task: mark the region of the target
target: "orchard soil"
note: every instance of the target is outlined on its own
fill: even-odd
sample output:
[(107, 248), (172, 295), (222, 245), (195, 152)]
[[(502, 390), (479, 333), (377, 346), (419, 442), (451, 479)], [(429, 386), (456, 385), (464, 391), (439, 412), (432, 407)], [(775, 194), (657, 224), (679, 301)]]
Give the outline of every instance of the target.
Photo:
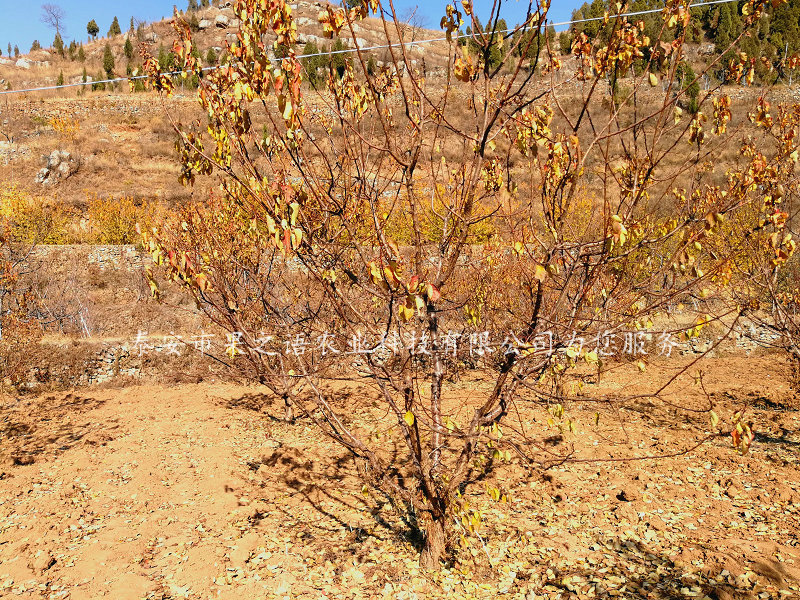
[[(87, 388), (29, 397), (2, 397), (0, 432), (0, 597), (93, 599), (186, 598), (639, 598), (800, 599), (800, 480), (798, 474), (800, 403), (788, 385), (789, 370), (777, 354), (708, 358), (689, 369), (662, 404), (639, 401), (610, 405), (591, 401), (605, 395), (625, 396), (640, 392), (649, 380), (664, 379), (690, 359), (682, 356), (651, 362), (644, 376), (632, 365), (620, 365), (600, 378), (587, 377), (578, 400), (564, 406), (576, 432), (547, 423), (547, 410), (524, 397), (514, 405), (515, 417), (542, 441), (538, 460), (561, 454), (588, 462), (551, 463), (549, 470), (530, 466), (518, 456), (494, 466), (488, 477), (469, 486), (466, 499), (482, 512), (482, 526), (438, 573), (419, 570), (415, 537), (386, 500), (363, 488), (350, 457), (302, 418), (290, 425), (279, 420), (283, 407), (258, 388), (211, 380), (189, 385), (146, 384), (118, 389)], [(703, 407), (711, 398), (722, 422), (745, 404), (757, 435), (749, 454), (740, 456), (726, 437), (715, 438), (687, 452), (710, 426), (707, 413), (685, 410)], [(331, 386), (330, 390), (357, 418), (378, 428), (391, 425), (366, 383)], [(451, 388), (450, 401), (468, 411), (472, 392), (491, 383), (472, 370)], [(508, 501), (494, 502), (485, 491), (493, 486), (502, 490)], [(635, 460), (653, 455), (674, 455), (656, 460)]]

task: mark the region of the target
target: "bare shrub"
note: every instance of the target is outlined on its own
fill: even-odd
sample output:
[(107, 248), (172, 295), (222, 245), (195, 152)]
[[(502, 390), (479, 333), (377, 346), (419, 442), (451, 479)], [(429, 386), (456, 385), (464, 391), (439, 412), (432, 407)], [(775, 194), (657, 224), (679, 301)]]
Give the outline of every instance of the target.
[[(546, 420), (565, 435), (573, 434), (563, 384), (572, 373), (609, 361), (611, 335), (633, 340), (627, 357), (645, 371), (652, 348), (641, 352), (653, 320), (687, 297), (715, 297), (718, 308), (670, 331), (692, 338), (714, 322), (739, 315), (726, 292), (745, 237), (758, 230), (763, 208), (758, 186), (770, 185), (779, 174), (761, 170), (722, 189), (714, 184), (714, 157), (736, 139), (729, 127), (729, 100), (717, 89), (700, 99), (697, 113), (688, 116), (677, 108), (684, 94), (675, 77), (691, 12), (673, 0), (664, 7), (660, 39), (647, 39), (635, 21), (613, 15), (599, 38), (575, 37), (570, 85), (556, 82), (563, 63), (543, 28), (547, 8), (530, 4), (526, 27), (539, 35), (506, 35), (514, 42), (506, 53), (497, 53), (500, 2), (495, 3), (486, 27), (478, 27), (469, 3), (448, 6), (442, 25), (452, 37), (448, 78), (433, 88), (413, 65), (405, 42), (389, 49), (388, 66), (370, 70), (360, 51), (328, 73), (328, 89), (307, 99), (302, 84), (303, 65), (294, 56), (296, 34), (287, 5), (238, 0), (236, 13), (243, 15), (237, 42), (229, 46), (230, 65), (203, 78), (198, 95), (209, 120), (185, 126), (174, 118), (184, 185), (217, 171), (222, 194), (208, 203), (193, 205), (164, 228), (146, 233), (147, 243), (169, 278), (183, 283), (210, 318), (230, 332), (229, 359), (280, 394), (288, 404), (353, 453), (367, 485), (392, 499), (413, 527), (425, 533), (421, 563), (431, 569), (480, 528), (480, 509), (467, 501), (463, 492), (499, 463), (513, 460), (535, 469), (589, 458), (550, 448), (516, 416), (515, 402), (540, 402)], [(403, 23), (389, 19), (380, 2), (370, 1), (345, 9), (327, 5), (319, 16), (324, 30), (357, 46), (352, 24), (372, 13), (382, 17), (386, 37), (403, 39)], [(324, 391), (332, 362), (347, 360), (336, 376), (369, 383), (386, 418), (376, 418)], [(480, 364), (486, 384), (454, 400), (448, 383), (469, 363)], [(743, 429), (739, 414), (699, 427), (689, 446)], [(189, 73), (198, 71), (188, 24), (176, 17), (179, 55)], [(145, 63), (155, 88), (170, 94), (172, 83), (152, 56)], [(464, 18), (472, 18), (471, 52), (464, 52), (454, 37)], [(750, 61), (740, 56), (728, 66), (734, 79), (747, 79)], [(290, 50), (281, 61), (270, 61), (265, 36)], [(735, 217), (742, 226), (726, 231), (727, 247), (707, 242)], [(672, 379), (639, 396), (658, 401)], [(331, 350), (324, 336), (334, 332), (348, 343)], [(748, 2), (749, 25), (759, 16), (763, 3)], [(733, 437), (744, 452), (753, 436)], [(598, 398), (617, 407), (631, 398)], [(488, 496), (500, 502), (504, 492), (494, 487)], [(747, 155), (750, 171), (759, 167), (755, 155)], [(686, 408), (706, 415), (712, 405)], [(285, 353), (271, 344), (287, 341)], [(500, 339), (486, 339), (490, 327)]]

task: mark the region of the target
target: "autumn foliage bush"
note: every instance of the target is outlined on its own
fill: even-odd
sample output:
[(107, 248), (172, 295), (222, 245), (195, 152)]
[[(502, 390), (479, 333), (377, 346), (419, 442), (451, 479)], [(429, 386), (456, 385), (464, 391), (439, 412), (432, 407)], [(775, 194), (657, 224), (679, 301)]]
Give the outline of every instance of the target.
[[(563, 382), (574, 371), (610, 360), (606, 342), (612, 334), (640, 340), (669, 306), (690, 296), (718, 299), (718, 309), (672, 331), (684, 338), (696, 336), (713, 321), (737, 318), (741, 311), (727, 291), (745, 246), (781, 225), (764, 193), (776, 185), (794, 141), (770, 154), (743, 149), (742, 166), (719, 186), (713, 156), (742, 138), (730, 126), (730, 99), (718, 88), (699, 98), (694, 115), (679, 109), (690, 83), (676, 78), (692, 13), (684, 2), (667, 1), (660, 15), (659, 37), (650, 38), (636, 20), (611, 14), (599, 37), (575, 35), (569, 72), (544, 25), (549, 4), (530, 5), (528, 20), (507, 38), (517, 45), (497, 55), (500, 2), (493, 4), (486, 27), (478, 27), (470, 1), (447, 6), (441, 25), (451, 42), (448, 75), (434, 86), (411, 62), (403, 26), (376, 0), (324, 7), (318, 18), (325, 33), (355, 40), (355, 22), (374, 14), (401, 42), (388, 49), (389, 63), (375, 71), (361, 52), (326, 73), (327, 89), (316, 92), (303, 86), (304, 66), (295, 56), (296, 26), (287, 3), (237, 0), (241, 26), (226, 65), (202, 78), (198, 96), (208, 122), (176, 127), (183, 184), (217, 173), (221, 194), (194, 204), (164, 226), (142, 231), (159, 268), (149, 276), (156, 295), (160, 275), (182, 283), (206, 314), (229, 332), (228, 360), (284, 398), (288, 419), (300, 415), (352, 452), (368, 489), (388, 497), (423, 536), (422, 564), (434, 569), (480, 528), (480, 509), (465, 499), (465, 491), (500, 462), (517, 461), (529, 468), (545, 468), (579, 458), (545, 447), (515, 415), (516, 402), (538, 402), (552, 425), (570, 432)], [(323, 386), (332, 373), (370, 385), (387, 420), (364, 419)], [(491, 383), (456, 402), (446, 400), (451, 380), (469, 361), (480, 365)], [(727, 419), (712, 413), (712, 428), (700, 441), (729, 434), (744, 453), (753, 437), (738, 413)], [(176, 53), (189, 77), (199, 71), (189, 25), (176, 16)], [(780, 261), (792, 255), (793, 241), (782, 232), (758, 247)], [(153, 56), (145, 60), (152, 87), (168, 95), (174, 85)], [(741, 54), (724, 66), (733, 80), (751, 81), (752, 60)], [(757, 22), (765, 3), (751, 0), (743, 7), (748, 25)], [(466, 21), (471, 24), (470, 53), (458, 42), (457, 33)], [(656, 382), (648, 398), (657, 402), (670, 382)], [(762, 101), (752, 119), (760, 127), (770, 109)], [(645, 371), (649, 354), (629, 353)], [(332, 347), (333, 331), (348, 344)], [(492, 488), (488, 497), (499, 502), (503, 491)], [(270, 55), (277, 48), (289, 49), (279, 60)], [(603, 398), (602, 402), (624, 404), (625, 398)], [(572, 85), (558, 84), (557, 71)]]
[(33, 314), (35, 299), (19, 282), (25, 257), (29, 251), (29, 247), (12, 239), (8, 217), (0, 214), (0, 387), (17, 386), (25, 382), (27, 373), (31, 365), (31, 357), (36, 355), (35, 349), (41, 334), (41, 329)]
[(34, 245), (71, 244), (108, 244), (112, 245), (137, 243), (140, 239), (136, 231), (137, 224), (149, 227), (161, 220), (165, 211), (163, 205), (156, 201), (126, 197), (115, 198), (89, 195), (87, 199), (87, 209), (83, 211), (54, 199), (32, 196), (14, 187), (0, 193), (0, 217), (5, 219), (9, 238), (19, 243)]

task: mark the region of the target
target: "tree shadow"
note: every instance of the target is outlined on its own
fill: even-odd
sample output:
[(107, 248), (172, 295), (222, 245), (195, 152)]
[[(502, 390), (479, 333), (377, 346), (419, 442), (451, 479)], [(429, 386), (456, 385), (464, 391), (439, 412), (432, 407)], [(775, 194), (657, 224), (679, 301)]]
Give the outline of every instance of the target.
[(5, 410), (0, 421), (0, 445), (7, 461), (14, 465), (30, 465), (45, 456), (55, 456), (81, 443), (93, 445), (104, 445), (114, 437), (109, 433), (119, 425), (105, 421), (101, 424), (89, 418), (81, 418), (81, 416), (102, 406), (106, 401), (88, 397), (78, 396), (70, 393), (63, 397), (50, 396), (43, 398), (24, 400)]
[[(706, 565), (693, 569), (651, 549), (640, 541), (611, 536), (597, 539), (579, 568), (561, 570), (551, 565), (547, 581), (541, 586), (543, 590), (567, 592), (571, 596), (591, 591), (592, 597), (608, 597), (615, 596), (638, 600), (668, 600), (691, 597), (719, 600), (741, 600), (778, 595), (758, 596), (770, 585), (777, 589), (786, 588), (787, 582), (797, 582), (778, 562), (765, 559), (749, 561), (748, 569), (766, 581), (757, 582), (751, 577), (735, 577), (720, 566)], [(712, 560), (726, 557), (725, 552), (718, 547), (706, 549)], [(742, 561), (740, 557), (727, 556), (728, 559)]]
[[(348, 454), (328, 457), (322, 462), (315, 461), (296, 448), (280, 446), (265, 453), (259, 460), (247, 463), (250, 469), (264, 475), (261, 486), (266, 487), (277, 480), (288, 487), (299, 502), (310, 507), (319, 515), (319, 519), (303, 525), (319, 533), (311, 538), (319, 537), (328, 549), (333, 550), (335, 543), (328, 537), (335, 529), (346, 530), (351, 533), (346, 544), (338, 549), (363, 559), (369, 550), (362, 543), (370, 537), (380, 541), (386, 538), (382, 533), (406, 541), (418, 550), (422, 548), (423, 540), (418, 527), (408, 516), (408, 511), (401, 507), (388, 518), (384, 508), (392, 506), (392, 499), (382, 496), (378, 498), (372, 488), (362, 495), (348, 493), (360, 480), (354, 458)], [(290, 518), (296, 518), (292, 508), (281, 504), (276, 507)], [(365, 526), (363, 522), (365, 516), (373, 523), (374, 527)], [(395, 448), (395, 459), (398, 452)]]

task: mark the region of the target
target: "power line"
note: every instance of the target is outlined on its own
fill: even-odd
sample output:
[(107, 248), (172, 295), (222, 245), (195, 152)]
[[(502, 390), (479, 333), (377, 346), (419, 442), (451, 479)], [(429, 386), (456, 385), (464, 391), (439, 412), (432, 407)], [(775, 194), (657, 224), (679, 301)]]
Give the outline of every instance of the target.
[[(404, 46), (409, 47), (450, 40), (446, 36), (403, 43), (394, 43), (305, 54), (295, 55), (295, 59), (301, 59), (342, 54), (351, 54), (359, 51), (364, 52), (401, 47)], [(8, 90), (0, 91), (0, 95), (17, 94), (32, 92), (56, 90), (69, 88), (148, 79), (148, 75), (112, 78), (103, 80), (81, 82), (16, 90)], [(544, 23), (545, 27), (559, 27), (605, 20), (606, 16), (601, 17), (592, 17), (554, 23)], [(609, 15), (609, 18), (629, 17), (660, 13), (664, 9), (650, 9), (639, 11)], [(688, 5), (688, 8), (697, 8), (706, 6), (731, 3), (740, 0), (709, 0), (707, 1)], [(224, 67), (224, 65), (207, 66), (199, 70), (205, 72), (212, 71)], [(509, 28), (504, 30), (498, 30), (494, 33), (512, 33), (518, 28)], [(180, 75), (184, 71), (172, 71), (161, 74), (168, 76)], [(471, 35), (462, 34), (450, 37), (457, 39), (464, 39), (471, 38)]]

